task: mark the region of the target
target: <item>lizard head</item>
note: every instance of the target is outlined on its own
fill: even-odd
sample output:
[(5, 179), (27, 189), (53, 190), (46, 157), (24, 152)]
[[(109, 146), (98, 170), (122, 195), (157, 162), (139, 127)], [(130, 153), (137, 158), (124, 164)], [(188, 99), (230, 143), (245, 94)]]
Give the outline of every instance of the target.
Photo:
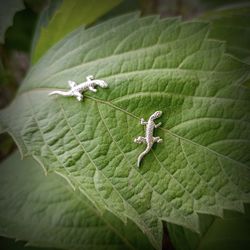
[(88, 75), (86, 78), (86, 80), (90, 83), (94, 84), (93, 86), (97, 85), (98, 86), (102, 87), (103, 88), (107, 88), (108, 86), (108, 84), (103, 80), (101, 80), (95, 79), (93, 75)]
[(103, 88), (107, 88), (108, 86), (107, 82), (106, 82), (103, 80), (94, 80), (95, 84)]
[(153, 120), (158, 118), (162, 115), (162, 111), (158, 111), (154, 112), (151, 116), (151, 120), (152, 118)]
[(93, 75), (89, 75), (85, 78), (88, 80), (94, 80), (94, 76)]

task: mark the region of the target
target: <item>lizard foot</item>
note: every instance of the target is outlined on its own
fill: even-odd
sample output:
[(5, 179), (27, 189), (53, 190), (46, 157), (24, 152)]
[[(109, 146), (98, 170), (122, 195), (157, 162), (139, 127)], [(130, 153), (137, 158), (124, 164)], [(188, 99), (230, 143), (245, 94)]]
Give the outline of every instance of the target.
[(83, 100), (83, 96), (78, 96), (75, 98), (79, 101), (82, 101)]
[(145, 118), (141, 118), (140, 123), (142, 125), (147, 125), (147, 122), (143, 119)]
[(93, 92), (97, 92), (97, 89), (93, 88), (95, 87), (89, 86), (88, 89)]
[(141, 136), (137, 137), (139, 138), (134, 139), (134, 142), (139, 144), (144, 143), (146, 143), (146, 138)]
[(163, 140), (159, 137), (154, 137), (154, 142), (161, 143)]

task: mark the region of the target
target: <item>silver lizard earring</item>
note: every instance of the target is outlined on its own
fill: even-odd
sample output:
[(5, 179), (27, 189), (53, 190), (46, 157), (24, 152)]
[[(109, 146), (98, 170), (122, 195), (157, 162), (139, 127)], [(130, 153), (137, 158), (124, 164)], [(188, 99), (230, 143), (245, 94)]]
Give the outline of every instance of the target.
[(154, 120), (158, 118), (162, 115), (162, 111), (157, 111), (153, 113), (148, 120), (149, 121), (145, 121), (142, 117), (140, 124), (141, 122), (141, 125), (145, 125), (146, 127), (146, 133), (145, 137), (139, 136), (138, 138), (134, 139), (134, 142), (139, 144), (143, 143), (147, 144), (147, 146), (145, 150), (140, 154), (138, 158), (137, 165), (139, 168), (140, 164), (140, 163), (144, 156), (150, 151), (152, 147), (155, 142), (160, 143), (162, 142), (162, 139), (159, 137), (154, 137), (153, 134), (154, 129), (159, 127), (161, 124), (161, 122), (157, 124), (155, 124)]
[(70, 89), (71, 90), (65, 91), (53, 91), (49, 93), (49, 95), (53, 95), (70, 96), (75, 96), (78, 101), (82, 101), (83, 99), (83, 92), (89, 90), (93, 92), (97, 92), (97, 89), (94, 88), (97, 86), (99, 86), (103, 88), (107, 88), (108, 86), (108, 84), (103, 80), (99, 80), (97, 79), (95, 80), (93, 75), (90, 75), (86, 77), (86, 81), (81, 83), (77, 84), (73, 81), (69, 80), (68, 82)]

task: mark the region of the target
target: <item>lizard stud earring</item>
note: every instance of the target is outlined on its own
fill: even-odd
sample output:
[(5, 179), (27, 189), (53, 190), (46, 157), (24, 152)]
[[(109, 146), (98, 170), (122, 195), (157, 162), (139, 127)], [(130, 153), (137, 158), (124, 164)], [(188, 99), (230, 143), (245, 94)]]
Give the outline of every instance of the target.
[(83, 92), (88, 90), (93, 92), (97, 92), (97, 88), (96, 90), (95, 87), (98, 86), (102, 88), (107, 88), (108, 86), (108, 85), (105, 81), (96, 79), (95, 80), (93, 75), (90, 75), (86, 77), (86, 81), (81, 83), (77, 84), (73, 81), (69, 80), (68, 82), (70, 89), (71, 90), (65, 91), (53, 91), (49, 93), (49, 95), (53, 95), (70, 96), (75, 96), (78, 101), (82, 101), (83, 99)]
[(162, 139), (159, 137), (154, 137), (153, 135), (154, 129), (159, 127), (161, 124), (161, 122), (157, 124), (155, 124), (154, 120), (158, 118), (162, 115), (162, 111), (157, 111), (153, 113), (148, 120), (149, 121), (145, 121), (142, 117), (140, 124), (141, 122), (141, 125), (145, 125), (146, 127), (146, 133), (145, 137), (140, 136), (135, 139), (134, 138), (134, 142), (139, 144), (143, 143), (147, 144), (147, 146), (145, 150), (139, 155), (137, 162), (137, 166), (139, 167), (142, 159), (150, 151), (152, 147), (155, 142), (160, 143), (162, 142)]

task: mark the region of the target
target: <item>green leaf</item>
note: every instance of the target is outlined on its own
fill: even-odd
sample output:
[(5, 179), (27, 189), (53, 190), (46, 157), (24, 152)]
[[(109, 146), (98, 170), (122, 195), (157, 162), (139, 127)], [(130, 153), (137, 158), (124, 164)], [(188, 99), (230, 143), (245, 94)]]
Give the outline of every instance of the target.
[(210, 37), (216, 39), (225, 40), (227, 43), (227, 51), (235, 55), (241, 59), (247, 61), (250, 57), (250, 25), (249, 27), (250, 19), (250, 4), (243, 4), (234, 5), (213, 11), (210, 12), (204, 15), (203, 19), (211, 21), (211, 28)]
[(4, 37), (6, 29), (12, 24), (13, 18), (15, 13), (20, 10), (24, 8), (24, 5), (22, 1), (20, 0), (10, 0), (1, 3), (0, 14), (0, 43), (4, 43)]
[[(223, 216), (223, 209), (243, 211), (243, 203), (250, 200), (249, 139), (250, 141), (249, 104), (250, 91), (242, 86), (249, 78), (249, 66), (225, 53), (225, 43), (208, 39), (209, 29), (207, 24), (199, 21), (183, 22), (174, 18), (161, 20), (154, 16), (139, 18), (135, 13), (114, 19), (86, 30), (80, 28), (53, 47), (29, 72), (15, 100), (9, 108), (1, 112), (0, 117), (3, 128), (14, 137), (23, 155), (33, 156), (49, 172), (58, 172), (92, 201), (99, 210), (107, 209), (123, 220), (130, 218), (146, 233), (153, 244), (159, 248), (162, 237), (162, 220), (185, 226), (199, 232), (199, 220), (198, 213), (203, 213)], [(140, 169), (136, 167), (137, 156), (144, 150), (145, 146), (133, 143), (134, 138), (145, 133), (140, 123), (141, 116), (146, 119), (157, 110), (163, 110), (162, 125), (155, 133), (163, 139), (163, 144), (156, 145), (146, 157)], [(88, 74), (93, 74), (96, 78), (105, 80), (109, 85), (109, 89), (99, 89), (97, 93), (86, 92), (83, 103), (73, 98), (47, 96), (49, 92), (56, 89), (68, 89), (67, 80), (82, 82)]]
[(199, 235), (189, 230), (176, 225), (170, 224), (168, 226), (170, 237), (175, 246), (176, 250), (193, 250), (197, 249), (208, 250), (233, 250), (238, 249), (245, 250), (250, 249), (250, 206), (249, 203), (246, 207), (246, 215), (228, 211), (225, 212), (224, 219), (220, 218), (216, 218), (211, 216), (205, 216), (201, 219), (201, 223), (203, 227), (201, 235)]
[(66, 35), (78, 27), (82, 25), (88, 25), (92, 23), (97, 19), (116, 6), (122, 1), (120, 0), (104, 0), (106, 1), (98, 0), (94, 0), (90, 1), (86, 0), (73, 0), (75, 1), (68, 0), (64, 0), (61, 5), (55, 13), (51, 20), (46, 28), (41, 29), (41, 33), (33, 52), (32, 60), (34, 64), (52, 45), (53, 45), (60, 40)]
[(87, 199), (79, 199), (79, 195), (71, 189), (59, 175), (53, 174), (45, 177), (43, 173), (32, 159), (26, 159), (20, 162), (20, 156), (16, 153), (7, 160), (0, 167), (1, 172), (0, 179), (1, 186), (0, 195), (0, 235), (27, 241), (26, 245), (30, 246), (49, 247), (67, 249), (123, 249), (152, 249), (145, 236), (130, 221), (126, 226), (111, 214), (107, 212), (102, 216)]

